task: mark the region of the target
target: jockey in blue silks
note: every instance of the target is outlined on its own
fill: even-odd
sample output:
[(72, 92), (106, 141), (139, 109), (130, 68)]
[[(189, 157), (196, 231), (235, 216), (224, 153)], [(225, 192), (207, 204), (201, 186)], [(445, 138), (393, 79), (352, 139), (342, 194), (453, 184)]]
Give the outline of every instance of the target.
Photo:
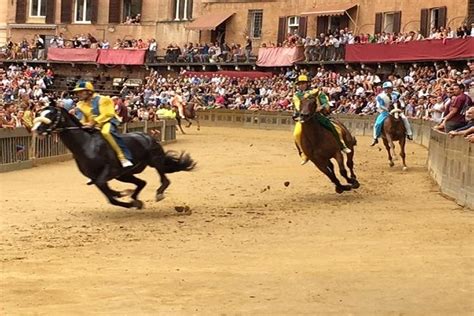
[[(390, 115), (389, 110), (392, 104), (396, 102), (400, 102), (400, 95), (397, 91), (393, 91), (393, 84), (390, 81), (384, 82), (382, 87), (384, 91), (376, 96), (376, 104), (378, 112), (381, 113), (377, 117), (374, 125), (373, 136), (374, 139), (371, 145), (372, 147), (378, 143), (378, 138), (381, 137), (384, 120)], [(412, 132), (411, 127), (408, 120), (404, 114), (400, 112), (400, 116), (404, 124), (406, 130), (407, 138), (412, 140)]]

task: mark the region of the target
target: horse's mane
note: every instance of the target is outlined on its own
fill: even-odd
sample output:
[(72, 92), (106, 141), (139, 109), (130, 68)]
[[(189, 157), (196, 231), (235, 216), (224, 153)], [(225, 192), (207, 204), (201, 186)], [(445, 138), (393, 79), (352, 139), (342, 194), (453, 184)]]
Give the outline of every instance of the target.
[(62, 107), (57, 106), (57, 104), (56, 100), (51, 100), (50, 104), (50, 108), (51, 107), (62, 112), (64, 116), (69, 118), (74, 124), (75, 125), (80, 127), (82, 124), (78, 118), (74, 115), (70, 114), (67, 110)]

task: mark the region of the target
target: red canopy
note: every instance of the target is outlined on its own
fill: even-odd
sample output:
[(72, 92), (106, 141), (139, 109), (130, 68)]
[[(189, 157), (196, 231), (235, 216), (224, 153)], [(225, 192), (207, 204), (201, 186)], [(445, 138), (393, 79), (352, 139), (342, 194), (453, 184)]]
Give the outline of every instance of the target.
[(96, 62), (98, 54), (98, 49), (68, 48), (49, 48), (47, 56), (48, 60), (53, 61), (58, 61), (79, 62)]
[(100, 50), (99, 55), (97, 62), (100, 64), (123, 65), (143, 65), (145, 58), (146, 50), (142, 50), (132, 49), (129, 50), (125, 49), (109, 49), (107, 50)]
[(297, 62), (304, 60), (304, 47), (281, 48), (277, 47), (278, 48), (260, 48), (258, 54), (257, 65), (263, 67), (277, 67), (290, 66)]
[(381, 44), (358, 44), (346, 45), (345, 50), (345, 62), (393, 62), (400, 61), (445, 60), (474, 58), (474, 38), (469, 37), (464, 39), (428, 40), (405, 42), (407, 43)]
[(250, 71), (226, 71), (210, 72), (187, 71), (184, 76), (198, 76), (211, 77), (216, 75), (228, 77), (243, 78), (250, 78), (252, 79), (265, 77), (266, 78), (270, 78), (273, 74), (268, 72)]

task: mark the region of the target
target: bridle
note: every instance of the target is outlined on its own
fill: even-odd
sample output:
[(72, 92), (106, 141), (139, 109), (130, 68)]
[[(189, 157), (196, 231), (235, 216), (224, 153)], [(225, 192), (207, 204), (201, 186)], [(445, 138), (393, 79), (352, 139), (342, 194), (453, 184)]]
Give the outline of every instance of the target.
[[(298, 116), (299, 121), (300, 123), (304, 123), (305, 121), (309, 121), (313, 119), (316, 115), (317, 113), (315, 108), (310, 114), (304, 115), (300, 112)], [(312, 98), (311, 97), (305, 100), (309, 100), (305, 102), (310, 102), (312, 101), (308, 101)], [(316, 100), (313, 101), (316, 103)]]
[[(60, 123), (64, 123), (65, 121), (64, 117), (61, 114), (61, 110), (57, 108), (55, 108), (56, 112), (56, 115), (53, 121), (47, 118), (43, 117), (39, 117), (35, 119), (38, 123), (38, 121), (42, 123), (48, 124), (48, 128), (44, 129), (47, 134), (51, 134), (54, 132), (61, 133), (68, 130), (76, 130), (83, 129), (85, 130), (90, 128), (82, 126), (57, 127)], [(49, 122), (45, 121), (47, 120), (51, 121)]]

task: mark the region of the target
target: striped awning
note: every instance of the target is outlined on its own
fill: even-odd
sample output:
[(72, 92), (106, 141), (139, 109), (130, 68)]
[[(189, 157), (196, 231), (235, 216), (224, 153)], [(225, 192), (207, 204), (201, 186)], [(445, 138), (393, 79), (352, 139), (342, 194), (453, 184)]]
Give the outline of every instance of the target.
[(47, 29), (52, 30), (56, 29), (57, 25), (55, 24), (31, 24), (27, 23), (23, 24), (16, 24), (12, 23), (14, 24), (9, 24), (9, 27), (12, 29)]
[(214, 30), (221, 24), (231, 17), (236, 12), (217, 12), (206, 15), (201, 16), (185, 27), (186, 29), (191, 30)]

